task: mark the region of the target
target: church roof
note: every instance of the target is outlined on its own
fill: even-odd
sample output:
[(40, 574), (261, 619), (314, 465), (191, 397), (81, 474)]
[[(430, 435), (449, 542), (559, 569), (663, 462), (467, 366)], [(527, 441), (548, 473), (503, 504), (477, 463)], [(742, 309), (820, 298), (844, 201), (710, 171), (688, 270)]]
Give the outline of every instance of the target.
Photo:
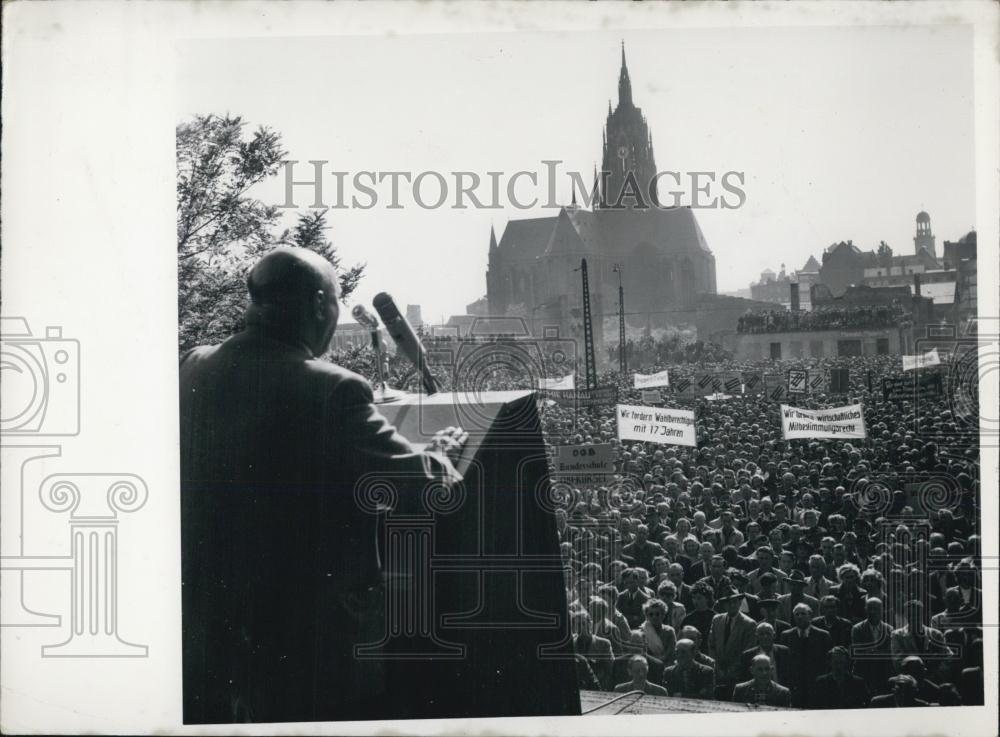
[(634, 247), (645, 242), (673, 255), (690, 254), (694, 252), (711, 253), (693, 211), (686, 207), (665, 209), (631, 210), (601, 210), (593, 211), (562, 207), (556, 216), (508, 221), (499, 243), (498, 251), (502, 258), (523, 261), (560, 253), (587, 253), (625, 259)]
[(521, 219), (508, 221), (499, 243), (499, 252), (516, 259), (527, 259), (536, 258), (542, 255), (551, 238), (559, 216), (549, 216), (548, 217)]

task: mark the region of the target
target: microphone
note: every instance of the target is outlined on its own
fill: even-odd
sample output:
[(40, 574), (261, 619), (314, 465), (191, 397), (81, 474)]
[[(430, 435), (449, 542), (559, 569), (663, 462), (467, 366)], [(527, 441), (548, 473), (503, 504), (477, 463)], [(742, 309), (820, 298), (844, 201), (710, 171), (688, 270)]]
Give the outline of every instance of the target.
[(427, 359), (425, 350), (406, 318), (399, 310), (392, 297), (388, 294), (383, 292), (376, 295), (373, 300), (373, 306), (378, 314), (397, 347), (416, 368), (425, 390), (428, 395), (435, 394), (438, 390), (435, 380), (427, 368)]
[(369, 330), (373, 331), (378, 329), (378, 322), (377, 318), (367, 311), (363, 305), (359, 304), (352, 309), (352, 317), (363, 327)]

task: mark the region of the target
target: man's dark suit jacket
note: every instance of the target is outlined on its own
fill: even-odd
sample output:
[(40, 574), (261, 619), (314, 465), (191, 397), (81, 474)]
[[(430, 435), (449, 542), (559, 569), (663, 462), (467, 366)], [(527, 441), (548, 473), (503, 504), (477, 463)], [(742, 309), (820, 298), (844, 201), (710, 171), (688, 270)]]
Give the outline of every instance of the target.
[(184, 721), (213, 722), (342, 719), (368, 715), (385, 685), (378, 662), (354, 659), (352, 646), (379, 639), (382, 629), (379, 561), (376, 549), (377, 515), (362, 510), (361, 503), (378, 494), (363, 491), (357, 484), (374, 471), (392, 483), (403, 506), (430, 480), (447, 477), (451, 465), (440, 455), (418, 452), (376, 411), (370, 385), (361, 377), (252, 327), (215, 347), (198, 347), (181, 358), (180, 395), (184, 681)]
[(828, 632), (834, 645), (849, 647), (851, 643), (852, 622), (842, 617), (837, 617), (831, 626), (824, 617), (815, 617), (812, 621), (813, 625)]
[(644, 604), (650, 597), (639, 588), (634, 593), (626, 589), (619, 594), (616, 604), (617, 609), (625, 616), (630, 628), (634, 629), (641, 625), (645, 620), (643, 609)]
[(684, 674), (679, 665), (674, 665), (664, 669), (662, 683), (670, 696), (679, 696), (691, 698), (714, 699), (715, 677), (713, 668), (694, 661), (688, 666), (687, 679), (687, 684), (685, 688)]
[(845, 680), (841, 683), (836, 680), (831, 673), (818, 677), (813, 690), (811, 706), (816, 709), (842, 709), (863, 708), (868, 706), (870, 696), (864, 679), (849, 673)]
[[(788, 686), (792, 676), (790, 669), (789, 649), (785, 646), (774, 643), (771, 655), (776, 675), (776, 680), (779, 684)], [(741, 667), (740, 676), (742, 680), (752, 680), (751, 667), (753, 658), (762, 652), (757, 646), (744, 650), (741, 656)]]
[[(764, 704), (768, 706), (783, 707), (791, 707), (791, 695), (790, 690), (772, 681), (770, 690), (767, 695)], [(756, 703), (756, 697), (753, 680), (738, 684), (734, 688), (731, 701), (739, 703)]]
[(827, 632), (814, 626), (810, 626), (807, 638), (801, 638), (798, 629), (794, 627), (786, 631), (779, 637), (780, 643), (789, 649), (789, 659), (793, 694), (794, 706), (805, 707), (810, 703), (813, 689), (817, 678), (826, 671), (828, 662), (828, 653), (833, 644)]

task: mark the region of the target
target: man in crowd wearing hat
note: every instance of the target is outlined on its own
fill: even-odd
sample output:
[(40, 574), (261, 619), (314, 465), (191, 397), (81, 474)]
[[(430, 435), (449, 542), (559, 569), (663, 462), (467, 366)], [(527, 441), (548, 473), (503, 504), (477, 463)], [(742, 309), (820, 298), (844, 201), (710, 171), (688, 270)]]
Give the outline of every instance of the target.
[(739, 678), (741, 663), (740, 659), (744, 650), (752, 646), (755, 638), (756, 623), (749, 617), (741, 612), (742, 595), (734, 589), (730, 588), (720, 592), (719, 601), (724, 611), (713, 618), (709, 635), (709, 653), (716, 661), (716, 690), (721, 700), (727, 699), (733, 686)]
[(778, 599), (780, 603), (778, 616), (785, 621), (793, 622), (793, 611), (796, 605), (802, 603), (807, 604), (813, 613), (819, 611), (818, 600), (805, 593), (805, 575), (798, 569), (792, 571), (787, 580), (789, 588), (789, 593), (780, 595)]
[(869, 692), (864, 679), (851, 673), (851, 660), (848, 648), (837, 645), (828, 652), (829, 672), (817, 678), (810, 707), (820, 709), (849, 709), (866, 707), (869, 702)]
[(662, 684), (670, 696), (689, 698), (714, 699), (715, 695), (715, 679), (714, 668), (697, 662), (698, 648), (694, 641), (684, 638), (677, 642), (675, 652), (676, 660), (675, 664), (665, 669)]
[(832, 643), (829, 635), (826, 631), (812, 625), (812, 609), (808, 604), (801, 602), (793, 607), (793, 627), (781, 634), (779, 642), (789, 648), (792, 674), (792, 684), (793, 704), (799, 708), (804, 708), (810, 703), (815, 681), (821, 673)]
[(767, 655), (759, 654), (754, 657), (751, 666), (752, 680), (737, 684), (733, 690), (732, 701), (742, 703), (782, 707), (791, 707), (791, 695), (789, 689), (775, 682), (772, 677), (772, 668), (770, 660)]

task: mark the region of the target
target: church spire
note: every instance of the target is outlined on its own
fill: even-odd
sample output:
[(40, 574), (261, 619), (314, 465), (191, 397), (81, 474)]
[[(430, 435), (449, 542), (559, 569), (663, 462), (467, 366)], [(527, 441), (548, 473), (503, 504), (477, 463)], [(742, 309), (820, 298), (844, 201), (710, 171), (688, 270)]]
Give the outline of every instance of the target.
[(490, 244), (489, 248), (491, 252), (497, 250), (498, 246), (494, 228), (491, 223)]
[(632, 106), (632, 93), (631, 84), (626, 62), (625, 53), (624, 41), (621, 42), (621, 68), (619, 80), (619, 106)]

